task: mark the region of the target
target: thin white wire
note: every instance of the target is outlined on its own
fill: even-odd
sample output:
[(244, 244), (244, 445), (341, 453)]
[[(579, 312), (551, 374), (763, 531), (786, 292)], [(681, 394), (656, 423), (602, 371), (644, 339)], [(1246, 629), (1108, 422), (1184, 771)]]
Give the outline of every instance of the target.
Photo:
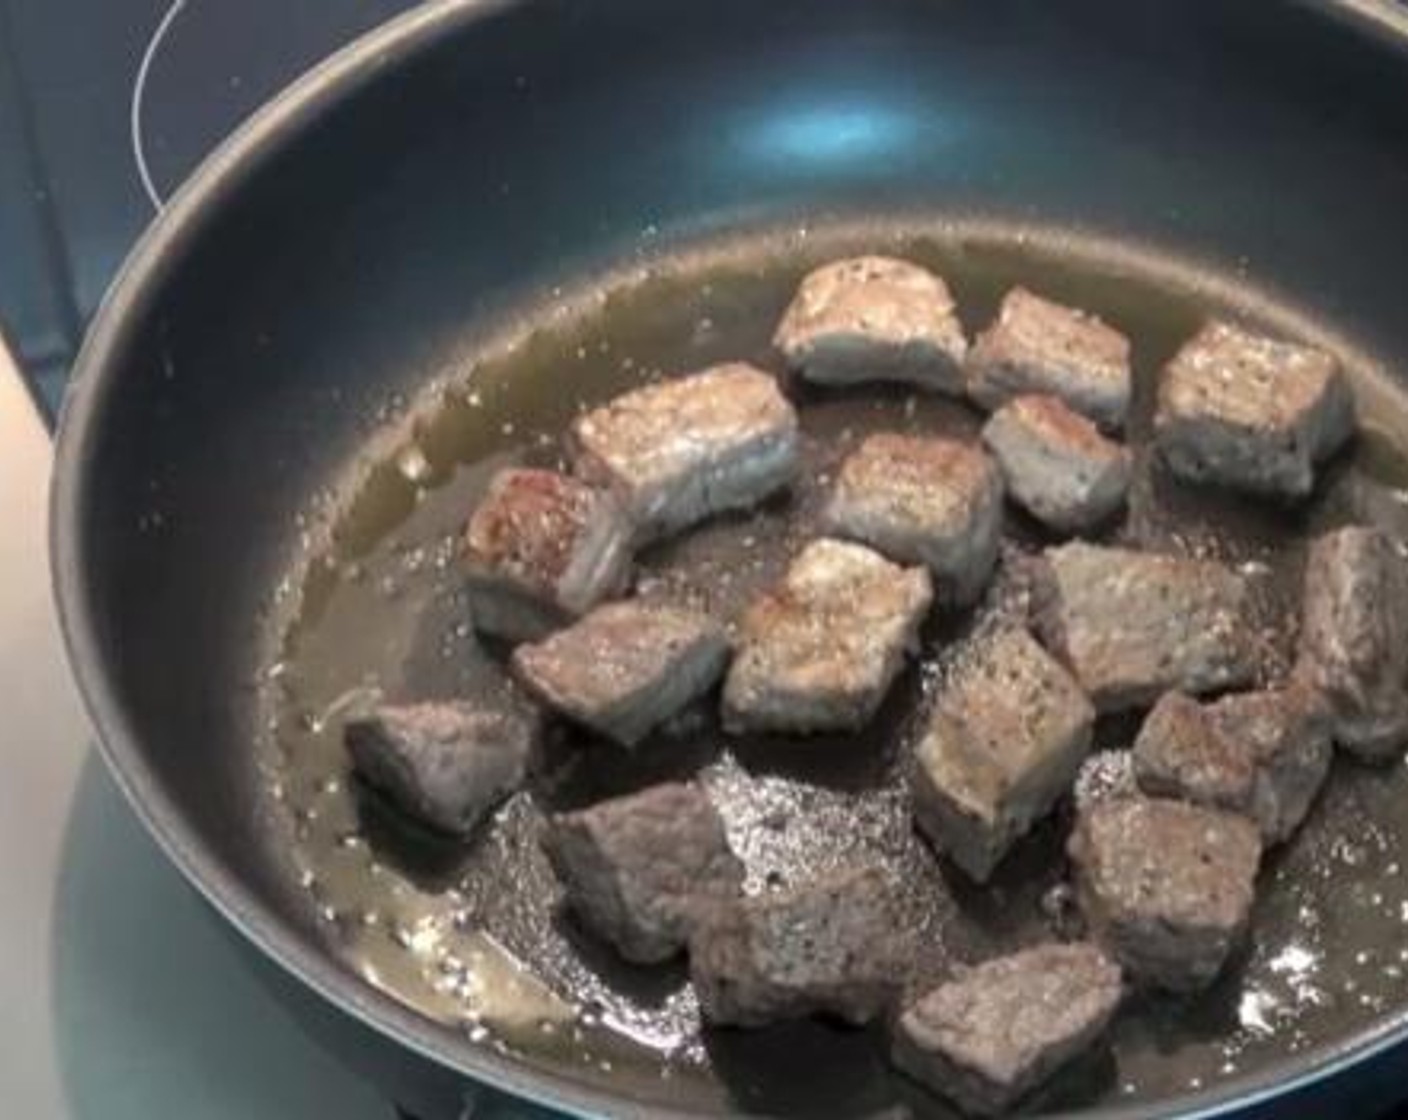
[(155, 29), (143, 53), (132, 90), (129, 113), (130, 141), (137, 170), (142, 186), (154, 209), (160, 211), (165, 204), (156, 187), (147, 162), (143, 132), (143, 109), (146, 88), (151, 67), (159, 49), (179, 14), (186, 6), (188, 0), (172, 0)]

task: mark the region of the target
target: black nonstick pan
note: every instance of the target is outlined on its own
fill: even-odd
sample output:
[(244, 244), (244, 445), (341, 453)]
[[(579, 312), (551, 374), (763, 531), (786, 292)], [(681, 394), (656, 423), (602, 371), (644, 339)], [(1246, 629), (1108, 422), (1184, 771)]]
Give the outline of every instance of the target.
[[(1133, 439), (1146, 435), (1152, 373), (1214, 311), (1332, 348), (1353, 374), (1366, 430), (1303, 511), (1187, 493), (1142, 463), (1129, 520), (1110, 535), (1245, 564), (1263, 574), (1270, 642), (1294, 595), (1305, 538), (1319, 528), (1367, 518), (1408, 535), (1408, 14), (1387, 2), (892, 0), (596, 0), (430, 3), (362, 40), (297, 84), (209, 159), (142, 241), (95, 321), (63, 413), (53, 505), (55, 580), (74, 666), (114, 773), (165, 850), (233, 924), (298, 979), (413, 1052), (473, 1079), (582, 1115), (948, 1116), (938, 1101), (886, 1071), (880, 1035), (809, 1024), (749, 1034), (703, 1032), (680, 970), (629, 970), (557, 913), (535, 834), (542, 812), (689, 772), (709, 780), (755, 882), (794, 881), (847, 858), (881, 861), (901, 878), (922, 974), (1043, 936), (1043, 894), (1061, 878), (1061, 818), (1032, 837), (986, 891), (946, 875), (910, 831), (895, 775), (917, 708), (967, 619), (937, 618), (925, 655), (863, 738), (799, 743), (729, 741), (705, 712), (630, 757), (560, 732), (539, 762), (533, 782), (468, 846), (424, 835), (348, 777), (341, 721), (375, 701), (505, 689), (500, 651), (474, 638), (455, 567), (454, 537), (495, 465), (556, 460), (556, 435), (578, 408), (648, 379), (738, 357), (777, 369), (769, 330), (807, 266), (858, 248), (897, 252), (944, 272), (973, 331), (1016, 281), (1095, 311), (1131, 334), (1140, 385)], [(1301, 837), (1266, 866), (1252, 941), (1234, 974), (1198, 1001), (1135, 1001), (1115, 1028), (1112, 1051), (1075, 1068), (1030, 1107), (1116, 1116), (1204, 1115), (1261, 1104), (1324, 1078), (1348, 1087), (1408, 1033), (1408, 773), (1341, 764)], [(861, 435), (882, 428), (972, 432), (977, 419), (954, 403), (897, 391), (802, 394), (807, 475), (794, 497), (646, 554), (640, 577), (731, 612), (795, 550), (835, 462)], [(1014, 517), (1016, 548), (1042, 539)], [(1105, 745), (1128, 743), (1128, 728), (1108, 726)]]

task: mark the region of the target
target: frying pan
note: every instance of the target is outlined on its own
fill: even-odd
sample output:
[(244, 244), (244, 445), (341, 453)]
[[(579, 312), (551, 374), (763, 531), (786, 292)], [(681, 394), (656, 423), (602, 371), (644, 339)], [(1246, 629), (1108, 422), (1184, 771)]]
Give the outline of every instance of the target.
[[(1219, 307), (1334, 347), (1352, 368), (1368, 420), (1395, 445), (1408, 343), (1401, 284), (1408, 240), (1408, 14), (1380, 2), (808, 0), (660, 4), (651, 0), (463, 0), (425, 5), (351, 46), (282, 95), (204, 163), (137, 247), (93, 325), (63, 411), (53, 501), (54, 579), (74, 668), (116, 778), (170, 857), (241, 932), (306, 986), (438, 1068), (579, 1114), (654, 1117), (729, 1113), (946, 1115), (938, 1103), (884, 1075), (875, 1038), (808, 1026), (709, 1041), (695, 1058), (673, 1062), (620, 1036), (687, 1002), (678, 976), (631, 979), (574, 934), (540, 924), (549, 897), (529, 840), (532, 808), (510, 809), (468, 854), (415, 837), (327, 770), (318, 789), (357, 822), (345, 844), (389, 884), (362, 909), (340, 903), (326, 867), (298, 863), (321, 819), (289, 786), (289, 689), (332, 689), (304, 721), (309, 757), (357, 695), (355, 670), (384, 659), (400, 690), (475, 687), (477, 654), (430, 656), (425, 642), (459, 639), (453, 583), (419, 547), (453, 529), (483, 472), (584, 400), (633, 381), (652, 360), (766, 355), (764, 325), (806, 261), (859, 245), (905, 250), (953, 273), (969, 326), (978, 326), (1004, 284), (1026, 277), (1136, 327), (1136, 360), (1147, 370), (1205, 310)], [(1403, 784), (1397, 773), (1340, 776), (1299, 844), (1267, 873), (1276, 880), (1249, 966), (1306, 998), (1293, 1008), (1233, 981), (1206, 1005), (1136, 1010), (1115, 1048), (1121, 1064), (1082, 1071), (1048, 1103), (1113, 1116), (1205, 1115), (1256, 1104), (1333, 1075), (1344, 1087), (1408, 1035), (1396, 874)], [(349, 953), (348, 919), (375, 926), (396, 893), (433, 908), (447, 890), (499, 931), (494, 944), (528, 963), (519, 987), (606, 976), (555, 1040), (527, 1041), (490, 1023), (451, 1022), (431, 997), (409, 1000), (388, 958)], [(831, 833), (896, 836), (866, 763), (789, 759), (753, 764), (789, 796), (810, 784)], [(405, 587), (386, 586), (381, 615), (392, 628), (434, 597), (435, 636), (379, 637), (369, 615), (347, 610), (343, 634), (314, 630), (285, 663), (300, 617), (339, 617), (337, 589), (400, 562)], [(812, 442), (823, 458), (869, 422), (963, 423), (936, 403), (879, 394), (875, 406), (817, 399)], [(1164, 529), (1231, 524), (1232, 552), (1278, 558), (1287, 522), (1279, 512), (1236, 505), (1182, 510)], [(981, 915), (970, 954), (1031, 932), (1001, 919), (1036, 903), (1022, 876), (1051, 873), (1038, 854), (1021, 857), (998, 898), (954, 896)], [(570, 800), (649, 778), (651, 766), (599, 754), (542, 794)], [(1363, 451), (1310, 519), (1346, 517), (1345, 490), (1380, 460)], [(729, 552), (706, 536), (682, 569), (721, 584)], [(1210, 1047), (1229, 1032), (1247, 1045), (1209, 1068)], [(505, 963), (458, 962), (472, 987)], [(689, 328), (687, 354), (658, 341)], [(415, 924), (393, 932), (414, 951)], [(489, 403), (466, 411), (480, 383)]]

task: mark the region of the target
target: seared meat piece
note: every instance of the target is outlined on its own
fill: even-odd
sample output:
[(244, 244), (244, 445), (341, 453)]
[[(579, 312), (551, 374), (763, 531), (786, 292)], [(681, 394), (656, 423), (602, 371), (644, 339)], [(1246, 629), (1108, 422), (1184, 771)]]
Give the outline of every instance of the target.
[(517, 641), (539, 638), (624, 587), (630, 568), (629, 527), (614, 499), (552, 470), (508, 469), (497, 474), (469, 523), (466, 536), (467, 577), (472, 599), (474, 625), (482, 631)]
[(808, 732), (857, 729), (869, 721), (902, 667), (905, 655), (917, 648), (918, 630), (932, 602), (931, 581), (924, 568), (902, 569), (862, 545), (825, 539), (812, 542), (794, 559), (780, 584), (751, 604), (742, 617), (740, 647), (727, 677), (723, 697), (723, 720), (728, 730)]
[(510, 711), (492, 711), (457, 702), (430, 702), (401, 706), (384, 705), (369, 717), (348, 721), (343, 736), (357, 772), (408, 813), (424, 823), (449, 833), (468, 834), (487, 813), (523, 784), (536, 737), (536, 720), (529, 715)]
[(1072, 676), (1024, 630), (1012, 629), (978, 639), (939, 696), (925, 734), (916, 751), (910, 782), (917, 823), (939, 848), (973, 879), (985, 880), (1016, 839), (1027, 832), (1070, 787), (1089, 747), (1094, 710)]
[(982, 593), (999, 552), (1002, 506), (1002, 480), (996, 465), (980, 447), (941, 438), (880, 434), (867, 438), (841, 465), (834, 491), (823, 514), (824, 526), (839, 535), (866, 542), (898, 562), (927, 564), (935, 578), (938, 597), (946, 605), (967, 606)]
[(1069, 665), (1099, 711), (1106, 712), (1145, 705), (1172, 688), (1199, 694), (1248, 683), (1257, 671), (1256, 642), (1245, 615), (1246, 585), (1244, 578), (1219, 563), (1072, 542), (1047, 550), (1035, 566), (1033, 606), (1037, 629), (1047, 646)]
[(967, 345), (952, 297), (942, 279), (916, 265), (900, 260), (872, 256), (832, 262), (807, 275), (775, 332), (774, 343), (790, 365), (811, 381), (830, 384), (848, 384), (870, 381), (899, 381), (954, 395), (963, 394), (962, 365)]
[(1244, 817), (1170, 800), (1139, 798), (1108, 798), (1097, 802), (1081, 813), (1068, 845), (1082, 910), (1093, 932), (1133, 978), (1172, 991), (1192, 991), (1206, 986), (1218, 975), (1247, 927), (1262, 846), (1256, 825)]
[(1297, 675), (1324, 693), (1331, 712), (1333, 736), (1340, 746), (1363, 759), (1385, 761), (1400, 757), (1408, 740), (1408, 567), (1387, 536), (1375, 528), (1349, 527), (1322, 536), (1312, 544), (1306, 567)]
[(1001, 465), (1011, 497), (1041, 522), (1060, 532), (1076, 532), (1095, 527), (1124, 506), (1131, 476), (1131, 456), (1126, 449), (1102, 436), (1096, 426), (1054, 396), (1019, 396), (997, 410), (985, 426), (982, 437)]
[(638, 542), (666, 536), (722, 511), (749, 507), (790, 482), (797, 470), (798, 417), (772, 376), (743, 363), (730, 363), (633, 391), (577, 419), (570, 429), (577, 475), (617, 496), (635, 525)]
[(590, 930), (613, 944), (625, 960), (651, 964), (670, 958), (683, 948), (696, 924), (716, 906), (727, 903), (741, 892), (745, 869), (728, 844), (722, 820), (704, 790), (695, 783), (671, 783), (603, 802), (588, 808), (552, 817), (543, 836), (543, 848), (564, 890), (565, 902)]
[(1132, 750), (1139, 787), (1151, 795), (1170, 796), (1247, 815), (1257, 822), (1267, 845), (1287, 840), (1301, 823), (1328, 774), (1332, 754), (1327, 715), (1322, 696), (1304, 684), (1278, 689), (1229, 696), (1205, 706), (1180, 693), (1168, 693), (1150, 712)]
[(868, 868), (839, 871), (788, 891), (751, 897), (712, 909), (710, 920), (697, 925), (689, 943), (691, 976), (704, 1020), (715, 1025), (757, 1026), (821, 1013), (861, 1025), (879, 1015), (900, 990), (906, 978), (907, 946), (899, 929), (890, 886), (882, 873)]
[(1091, 314), (1046, 300), (1018, 286), (1006, 294), (995, 322), (977, 337), (967, 359), (968, 393), (975, 402), (990, 412), (1015, 397), (1028, 394), (1051, 394), (1108, 430), (1117, 430), (1124, 425), (1131, 395), (1130, 346), (1126, 337)]
[(712, 687), (722, 674), (729, 653), (723, 629), (698, 612), (637, 602), (622, 602), (601, 606), (571, 627), (533, 645), (521, 645), (513, 652), (512, 665), (518, 677), (536, 698), (574, 720), (628, 746)]
[(1075, 1057), (1095, 1045), (1119, 1006), (1123, 993), (1121, 969), (1093, 944), (1048, 943), (966, 969), (913, 1004), (898, 1018), (892, 1057), (898, 1067), (973, 1115), (995, 1115), (1006, 1111)]
[(1334, 356), (1312, 348), (1260, 336), (1222, 322), (1211, 322), (1181, 349), (1163, 372), (1155, 421), (1155, 444), (1173, 473), (1185, 479), (1289, 499), (1302, 498), (1312, 491), (1316, 465), (1334, 453), (1353, 433), (1355, 422), (1353, 394)]

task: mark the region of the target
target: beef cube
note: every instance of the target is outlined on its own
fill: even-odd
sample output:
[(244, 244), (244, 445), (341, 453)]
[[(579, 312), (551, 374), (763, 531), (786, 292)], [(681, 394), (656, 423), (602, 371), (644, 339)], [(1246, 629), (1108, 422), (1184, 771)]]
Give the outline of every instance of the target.
[(891, 886), (880, 871), (863, 867), (824, 874), (804, 886), (747, 898), (714, 908), (710, 920), (697, 925), (689, 943), (691, 976), (704, 1020), (711, 1024), (751, 1027), (814, 1015), (828, 1015), (859, 1025), (879, 1016), (905, 983), (909, 949), (899, 927)]
[(903, 665), (906, 654), (917, 649), (919, 628), (933, 600), (930, 578), (925, 568), (901, 568), (859, 544), (825, 539), (811, 542), (793, 561), (780, 584), (752, 603), (741, 618), (739, 650), (726, 679), (723, 697), (723, 722), (729, 731), (817, 732), (855, 730), (869, 722)]
[(831, 385), (875, 381), (903, 382), (952, 395), (963, 395), (962, 367), (967, 345), (948, 287), (941, 278), (909, 262), (881, 257), (869, 256), (829, 263), (806, 276), (777, 328), (773, 341), (790, 366), (812, 381)]
[(637, 963), (656, 963), (672, 957), (684, 947), (697, 922), (741, 892), (745, 868), (729, 846), (722, 820), (704, 790), (696, 783), (670, 783), (552, 817), (543, 836), (543, 848), (563, 888), (566, 904), (589, 929), (613, 945), (624, 959)]
[(1095, 1045), (1119, 1007), (1123, 994), (1121, 969), (1094, 945), (1045, 943), (965, 970), (916, 1001), (898, 1020), (892, 1052), (895, 1065), (972, 1115), (997, 1115), (1009, 1109), (1072, 1060)]
[(1101, 713), (1148, 705), (1165, 691), (1178, 689), (1197, 695), (1247, 684), (1258, 672), (1257, 641), (1246, 617), (1247, 585), (1244, 577), (1216, 562), (1095, 546), (1078, 541), (1048, 549), (1034, 567), (1033, 610), (1038, 632), (1048, 647), (1070, 667)]
[(939, 696), (926, 731), (917, 749), (910, 779), (916, 822), (942, 852), (975, 880), (985, 881), (1016, 839), (1027, 832), (1070, 787), (1089, 748), (1094, 711), (1072, 676), (1024, 630), (1010, 628), (979, 639), (954, 672)]
[(1132, 460), (1128, 450), (1102, 436), (1096, 426), (1055, 397), (1030, 395), (1015, 398), (997, 410), (983, 429), (983, 439), (1002, 467), (1009, 495), (1037, 519), (1057, 532), (1078, 532), (1099, 526), (1124, 506), (1130, 482)]
[(577, 476), (616, 495), (635, 525), (638, 543), (666, 536), (723, 511), (747, 508), (789, 484), (797, 471), (798, 417), (772, 376), (746, 364), (732, 363), (632, 391), (579, 418), (572, 426), (571, 435)]
[(843, 461), (833, 493), (823, 513), (823, 526), (837, 535), (863, 541), (901, 563), (926, 564), (933, 574), (939, 600), (949, 606), (967, 606), (979, 597), (991, 573), (999, 550), (1002, 507), (1002, 480), (996, 465), (980, 447), (941, 438), (927, 438), (885, 433), (871, 436)]
[(1205, 482), (1260, 495), (1296, 500), (1312, 493), (1316, 466), (1351, 438), (1355, 424), (1353, 393), (1334, 356), (1317, 349), (1260, 336), (1222, 322), (1210, 322), (1180, 350), (1162, 373), (1155, 423), (1155, 445), (1173, 474), (1193, 482)]
[(1150, 795), (1184, 799), (1194, 803), (1235, 812), (1249, 811), (1257, 772), (1256, 762), (1250, 746), (1219, 733), (1206, 707), (1182, 692), (1169, 692), (1156, 703), (1142, 725), (1132, 749), (1135, 776), (1140, 789)]
[(536, 469), (508, 469), (497, 474), (468, 524), (465, 549), (473, 620), (478, 630), (516, 641), (540, 638), (625, 586), (630, 570), (629, 526), (615, 500), (557, 472)]
[(1387, 761), (1401, 757), (1408, 738), (1408, 567), (1387, 536), (1375, 528), (1349, 527), (1322, 536), (1311, 545), (1305, 576), (1297, 675), (1324, 693), (1329, 706), (1335, 742), (1352, 754), (1369, 761)]
[(719, 680), (727, 661), (729, 647), (723, 629), (699, 612), (637, 602), (622, 602), (601, 606), (571, 627), (535, 644), (518, 646), (511, 661), (518, 678), (538, 701), (624, 745), (632, 746), (654, 728), (707, 691)]
[(1154, 707), (1135, 741), (1133, 753), (1139, 787), (1151, 795), (1168, 796), (1247, 815), (1256, 821), (1268, 846), (1288, 839), (1300, 825), (1328, 775), (1331, 758), (1329, 729), (1322, 697), (1305, 684), (1230, 696), (1205, 706), (1180, 693), (1169, 693)]
[(1107, 430), (1119, 430), (1126, 420), (1131, 394), (1130, 347), (1127, 338), (1092, 314), (1055, 303), (1018, 287), (1007, 292), (996, 320), (975, 340), (967, 361), (968, 393), (973, 401), (990, 412), (1014, 398), (1029, 394), (1054, 395)]
[(1247, 818), (1178, 801), (1142, 798), (1102, 799), (1080, 815), (1068, 846), (1081, 908), (1092, 931), (1133, 978), (1170, 991), (1193, 991), (1207, 986), (1219, 974), (1247, 928), (1261, 851), (1259, 829)]
[(507, 710), (493, 711), (458, 702), (427, 702), (402, 706), (383, 705), (369, 717), (349, 720), (343, 735), (355, 768), (369, 784), (419, 821), (442, 831), (464, 835), (472, 831), (482, 818), (523, 783), (536, 738), (536, 720), (527, 714)]

